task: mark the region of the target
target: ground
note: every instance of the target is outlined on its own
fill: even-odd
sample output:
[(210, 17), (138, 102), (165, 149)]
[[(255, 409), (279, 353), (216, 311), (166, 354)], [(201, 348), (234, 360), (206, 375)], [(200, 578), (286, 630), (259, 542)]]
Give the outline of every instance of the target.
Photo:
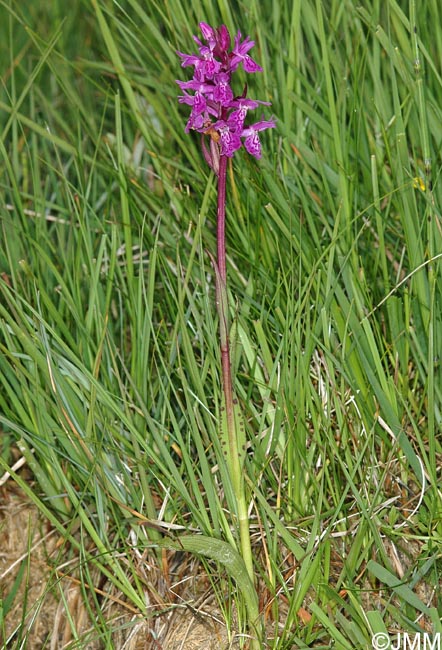
[[(85, 606), (80, 587), (71, 568), (75, 565), (72, 558), (54, 568), (54, 558), (58, 558), (60, 542), (58, 535), (41, 517), (36, 508), (12, 482), (8, 481), (0, 490), (0, 596), (5, 614), (5, 630), (0, 629), (0, 647), (4, 647), (14, 630), (18, 630), (6, 647), (19, 647), (19, 635), (27, 634), (25, 647), (31, 650), (80, 648), (84, 650), (100, 650), (104, 643), (92, 633), (88, 642), (76, 643), (69, 620), (73, 621), (76, 631), (87, 638), (91, 626), (89, 614)], [(237, 647), (234, 641), (229, 641), (222, 615), (218, 608), (205, 575), (196, 569), (196, 564), (187, 563), (188, 574), (184, 590), (182, 577), (178, 584), (163, 585), (164, 613), (147, 622), (128, 608), (127, 604), (118, 602), (116, 594), (111, 594), (103, 612), (110, 624), (112, 645), (116, 650), (157, 650), (165, 648), (169, 650), (216, 650)], [(101, 591), (106, 591), (107, 585), (100, 584)]]

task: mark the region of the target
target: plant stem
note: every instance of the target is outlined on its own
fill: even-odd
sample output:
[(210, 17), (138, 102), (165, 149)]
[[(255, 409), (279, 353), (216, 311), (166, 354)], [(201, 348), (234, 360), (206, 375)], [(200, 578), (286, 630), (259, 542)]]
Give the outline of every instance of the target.
[(219, 273), (222, 281), (225, 285), (227, 284), (226, 265), (225, 225), (226, 203), (226, 182), (227, 156), (221, 155), (219, 161), (218, 184), (217, 222), (217, 261)]
[[(220, 325), (220, 342), (222, 373), (223, 406), (225, 411), (225, 424), (227, 436), (227, 462), (231, 477), (236, 503), (241, 550), (241, 554), (251, 581), (254, 585), (253, 558), (251, 544), (243, 468), (244, 449), (240, 446), (240, 416), (237, 399), (234, 397), (230, 353), (227, 281), (226, 266), (225, 225), (226, 197), (226, 178), (227, 156), (220, 156), (218, 182), (217, 231), (217, 262), (215, 266), (216, 278), (216, 299)], [(249, 620), (259, 634), (259, 610), (255, 605), (252, 611), (248, 611)]]

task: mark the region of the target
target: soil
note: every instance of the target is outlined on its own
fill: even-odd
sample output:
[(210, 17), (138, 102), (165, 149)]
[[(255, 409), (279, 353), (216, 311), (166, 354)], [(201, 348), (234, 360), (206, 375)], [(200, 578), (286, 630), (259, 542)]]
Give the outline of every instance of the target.
[[(59, 563), (61, 541), (56, 532), (43, 520), (34, 506), (11, 480), (0, 489), (0, 601), (3, 605), (3, 626), (0, 613), (0, 649), (25, 648), (29, 650), (102, 650), (104, 644), (92, 627), (88, 609), (79, 584), (70, 568), (74, 563), (72, 558), (63, 565)], [(234, 640), (229, 640), (222, 614), (217, 607), (205, 574), (194, 563), (186, 568), (190, 574), (184, 588), (163, 585), (164, 612), (147, 621), (132, 611), (115, 594), (115, 601), (110, 598), (103, 614), (109, 622), (108, 646), (120, 650), (224, 650), (238, 647)], [(109, 585), (100, 585), (102, 591), (109, 589)], [(54, 559), (57, 559), (58, 570), (54, 570)], [(75, 639), (72, 629), (82, 638)]]

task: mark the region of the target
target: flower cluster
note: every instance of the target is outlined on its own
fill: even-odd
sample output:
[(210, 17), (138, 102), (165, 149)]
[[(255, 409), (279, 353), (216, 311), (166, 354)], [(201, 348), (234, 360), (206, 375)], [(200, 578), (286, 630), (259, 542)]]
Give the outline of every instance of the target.
[(208, 152), (203, 139), (203, 152), (208, 163), (216, 172), (217, 164), (216, 157), (220, 155), (231, 157), (243, 144), (248, 152), (257, 158), (261, 158), (261, 145), (258, 132), (277, 126), (274, 119), (259, 121), (249, 126), (244, 125), (249, 110), (257, 108), (260, 104), (269, 105), (269, 103), (247, 98), (247, 85), (240, 96), (235, 96), (231, 86), (231, 76), (241, 64), (246, 73), (260, 72), (262, 68), (249, 56), (248, 51), (254, 46), (254, 42), (247, 36), (241, 43), (241, 35), (239, 31), (234, 39), (234, 48), (230, 51), (231, 39), (228, 29), (223, 25), (216, 29), (201, 21), (200, 26), (205, 45), (197, 37), (193, 37), (198, 46), (199, 55), (189, 55), (177, 52), (182, 59), (182, 67), (194, 66), (194, 73), (192, 81), (176, 81), (184, 94), (178, 98), (179, 102), (191, 106), (191, 113), (186, 126), (186, 132), (192, 129), (211, 137), (211, 153)]

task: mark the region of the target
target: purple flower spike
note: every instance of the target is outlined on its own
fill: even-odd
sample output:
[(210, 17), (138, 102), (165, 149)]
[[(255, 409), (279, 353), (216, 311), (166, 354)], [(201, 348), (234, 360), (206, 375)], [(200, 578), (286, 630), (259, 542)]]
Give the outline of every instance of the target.
[[(259, 132), (276, 126), (275, 119), (263, 120), (247, 127), (245, 121), (249, 110), (253, 110), (260, 104), (269, 105), (269, 102), (247, 99), (247, 84), (241, 95), (234, 95), (231, 84), (233, 74), (241, 64), (245, 72), (252, 73), (259, 72), (263, 70), (248, 54), (255, 44), (248, 36), (241, 42), (241, 32), (235, 36), (233, 48), (230, 52), (231, 40), (230, 33), (225, 25), (215, 28), (202, 21), (200, 27), (204, 43), (194, 36), (194, 41), (198, 44), (199, 55), (176, 52), (182, 59), (182, 67), (193, 66), (195, 72), (191, 81), (176, 81), (184, 94), (178, 98), (179, 102), (193, 107), (184, 131), (195, 130), (203, 134), (203, 153), (211, 168), (217, 173), (218, 165), (216, 161), (219, 156), (233, 157), (234, 153), (243, 146), (250, 154), (259, 159), (262, 154)], [(210, 153), (204, 142), (206, 136), (210, 137)], [(187, 91), (193, 91), (193, 95)]]

